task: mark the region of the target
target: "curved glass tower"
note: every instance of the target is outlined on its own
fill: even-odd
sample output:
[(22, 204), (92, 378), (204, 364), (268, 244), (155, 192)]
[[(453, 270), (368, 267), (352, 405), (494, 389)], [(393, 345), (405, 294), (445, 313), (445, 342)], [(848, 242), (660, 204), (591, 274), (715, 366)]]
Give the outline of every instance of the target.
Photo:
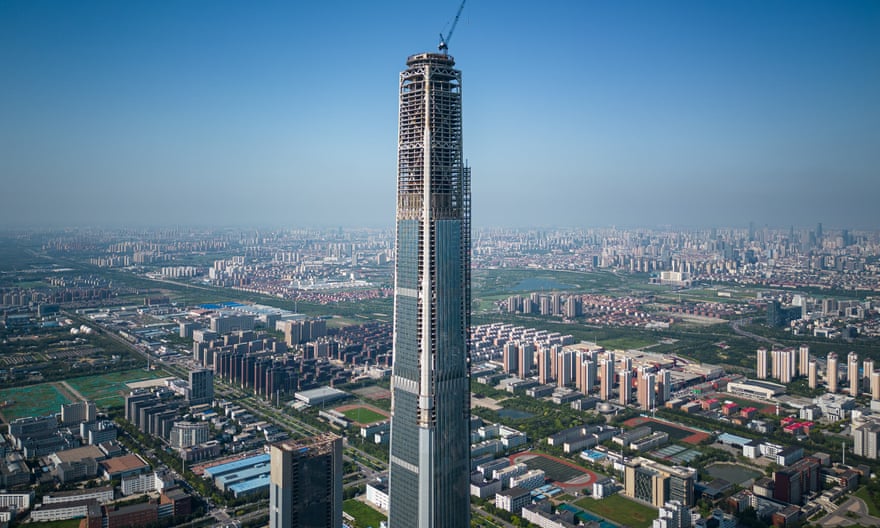
[(424, 53), (408, 57), (406, 70), (400, 74), (399, 126), (392, 399), (389, 492), (389, 528), (468, 528), (470, 507), (469, 488), (469, 374), (468, 337), (470, 314), (470, 170), (464, 166), (462, 152), (461, 73), (454, 68), (454, 59), (446, 54)]

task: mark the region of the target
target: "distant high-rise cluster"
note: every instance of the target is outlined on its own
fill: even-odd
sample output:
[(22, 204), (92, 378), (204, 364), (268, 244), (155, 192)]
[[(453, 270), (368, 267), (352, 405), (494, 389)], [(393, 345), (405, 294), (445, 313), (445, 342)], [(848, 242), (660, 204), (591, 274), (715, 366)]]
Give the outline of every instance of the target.
[(809, 375), (810, 356), (809, 349), (805, 344), (797, 349), (789, 348), (768, 350), (764, 347), (758, 348), (756, 354), (756, 377), (763, 380), (770, 379), (776, 379), (785, 384), (789, 383), (796, 377)]
[[(639, 404), (644, 410), (650, 410), (671, 400), (673, 396), (675, 361), (669, 358), (652, 357), (648, 359), (641, 352), (638, 366), (634, 369), (633, 354), (629, 352), (607, 350), (593, 343), (563, 344), (564, 339), (557, 336), (552, 344), (546, 340), (547, 335), (520, 334), (518, 328), (510, 327), (510, 333), (499, 332), (494, 339), (502, 342), (500, 361), (503, 373), (517, 377), (525, 387), (535, 383), (554, 387), (563, 393), (574, 389), (584, 396), (598, 395), (599, 399), (624, 405)], [(484, 327), (477, 327), (481, 335)]]
[[(790, 348), (770, 350), (764, 347), (758, 348), (756, 352), (756, 377), (761, 380), (775, 379), (784, 384), (790, 383), (797, 377), (807, 377), (809, 389), (819, 388), (819, 362), (811, 355), (808, 345), (801, 345), (798, 349)], [(880, 371), (876, 370), (874, 360), (869, 358), (860, 362), (856, 352), (849, 352), (846, 359), (845, 378), (846, 384), (843, 388), (852, 398), (868, 391), (873, 399), (880, 400)], [(829, 393), (838, 393), (841, 389), (840, 384), (841, 378), (839, 357), (836, 352), (829, 352), (825, 360), (826, 366), (824, 376), (825, 387)]]
[(533, 292), (529, 296), (515, 295), (508, 297), (505, 304), (506, 310), (510, 313), (537, 314), (553, 316), (561, 316), (572, 319), (582, 314), (582, 301), (579, 295), (558, 293), (544, 294)]
[[(819, 362), (811, 355), (808, 345), (801, 345), (798, 349), (790, 348), (770, 350), (764, 347), (758, 348), (756, 354), (756, 377), (761, 380), (775, 379), (784, 384), (790, 383), (797, 377), (806, 377), (809, 388), (816, 389), (819, 385)], [(871, 358), (860, 362), (856, 352), (849, 352), (846, 361), (844, 390), (854, 397), (864, 392), (870, 392), (873, 399), (880, 399), (880, 372), (876, 371), (874, 362)], [(834, 394), (841, 391), (840, 383), (841, 379), (839, 357), (836, 352), (830, 352), (826, 357), (826, 366), (824, 380), (827, 391)]]

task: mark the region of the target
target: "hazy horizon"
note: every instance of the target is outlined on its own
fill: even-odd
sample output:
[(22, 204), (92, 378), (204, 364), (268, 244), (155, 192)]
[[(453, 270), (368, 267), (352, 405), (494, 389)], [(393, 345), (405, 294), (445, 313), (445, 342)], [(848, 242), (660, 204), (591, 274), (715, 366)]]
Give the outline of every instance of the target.
[[(92, 230), (113, 232), (124, 231), (167, 231), (171, 230), (196, 231), (228, 231), (245, 232), (251, 230), (290, 231), (305, 230), (328, 231), (338, 230), (351, 231), (394, 231), (394, 224), (374, 225), (253, 223), (221, 224), (176, 223), (172, 224), (122, 223), (111, 223), (99, 224), (88, 224), (50, 225), (52, 224), (8, 225), (0, 226), (0, 233), (33, 233), (67, 231), (87, 232)], [(746, 231), (751, 227), (747, 224), (741, 225), (687, 225), (665, 224), (651, 225), (631, 224), (585, 225), (475, 225), (471, 227), (477, 232), (498, 230), (524, 232), (535, 231), (591, 231), (616, 230), (623, 231), (686, 232), (709, 231), (716, 229), (720, 231)], [(756, 232), (765, 229), (777, 233), (792, 230), (800, 234), (816, 231), (818, 222), (811, 225), (763, 225), (755, 224), (751, 226)], [(867, 233), (880, 232), (878, 228), (838, 225), (822, 223), (822, 228), (825, 233), (847, 230), (853, 233), (863, 232)]]
[[(478, 227), (642, 226), (789, 228), (880, 228), (877, 198), (880, 194), (880, 2), (594, 2), (562, 1), (551, 5), (473, 0), (467, 4), (448, 50), (463, 73), (464, 154), (473, 170), (473, 224)], [(94, 1), (76, 2), (11, 0), (0, 4), (0, 62), (5, 66), (0, 91), (0, 167), (6, 199), (0, 213), (2, 226), (359, 226), (385, 228), (394, 225), (398, 78), (408, 55), (436, 49), (438, 32), (446, 30), (460, 2), (355, 4), (341, 3), (130, 2)]]

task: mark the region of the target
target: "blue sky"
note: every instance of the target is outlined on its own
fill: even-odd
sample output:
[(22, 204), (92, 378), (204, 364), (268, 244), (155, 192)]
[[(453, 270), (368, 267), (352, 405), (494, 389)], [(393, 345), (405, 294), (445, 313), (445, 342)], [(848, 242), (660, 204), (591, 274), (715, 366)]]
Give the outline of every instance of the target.
[[(873, 1), (568, 1), (546, 2), (469, 0), (449, 47), (463, 73), (465, 155), (473, 169), (474, 225), (547, 226), (768, 225), (880, 227), (880, 3)], [(0, 2), (0, 176), (4, 185), (1, 225), (124, 225), (167, 224), (381, 226), (394, 223), (398, 74), (409, 54), (432, 50), (458, 8), (457, 0), (426, 2), (365, 2), (87, 1), (4, 0)]]

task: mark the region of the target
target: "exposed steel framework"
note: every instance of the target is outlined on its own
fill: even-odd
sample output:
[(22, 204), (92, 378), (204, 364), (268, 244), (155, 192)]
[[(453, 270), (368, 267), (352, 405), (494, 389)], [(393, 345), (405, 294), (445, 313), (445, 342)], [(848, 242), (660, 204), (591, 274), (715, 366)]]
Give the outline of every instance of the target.
[(394, 359), (392, 381), (392, 411), (389, 492), (389, 527), (466, 528), (469, 524), (469, 362), (467, 340), (470, 323), (470, 169), (464, 166), (462, 151), (461, 73), (454, 68), (454, 59), (446, 54), (424, 53), (408, 57), (406, 70), (400, 74), (400, 87), (394, 327)]
[[(452, 57), (441, 54), (426, 53), (412, 56), (407, 61), (408, 69), (400, 74), (399, 140), (398, 155), (398, 219), (418, 218), (422, 213), (426, 194), (431, 196), (431, 216), (436, 219), (459, 218), (463, 215), (469, 216), (466, 201), (464, 167), (462, 157), (461, 90), (461, 73), (455, 69)], [(430, 166), (430, 189), (424, 188), (425, 166)], [(431, 148), (424, 148), (427, 142)]]

